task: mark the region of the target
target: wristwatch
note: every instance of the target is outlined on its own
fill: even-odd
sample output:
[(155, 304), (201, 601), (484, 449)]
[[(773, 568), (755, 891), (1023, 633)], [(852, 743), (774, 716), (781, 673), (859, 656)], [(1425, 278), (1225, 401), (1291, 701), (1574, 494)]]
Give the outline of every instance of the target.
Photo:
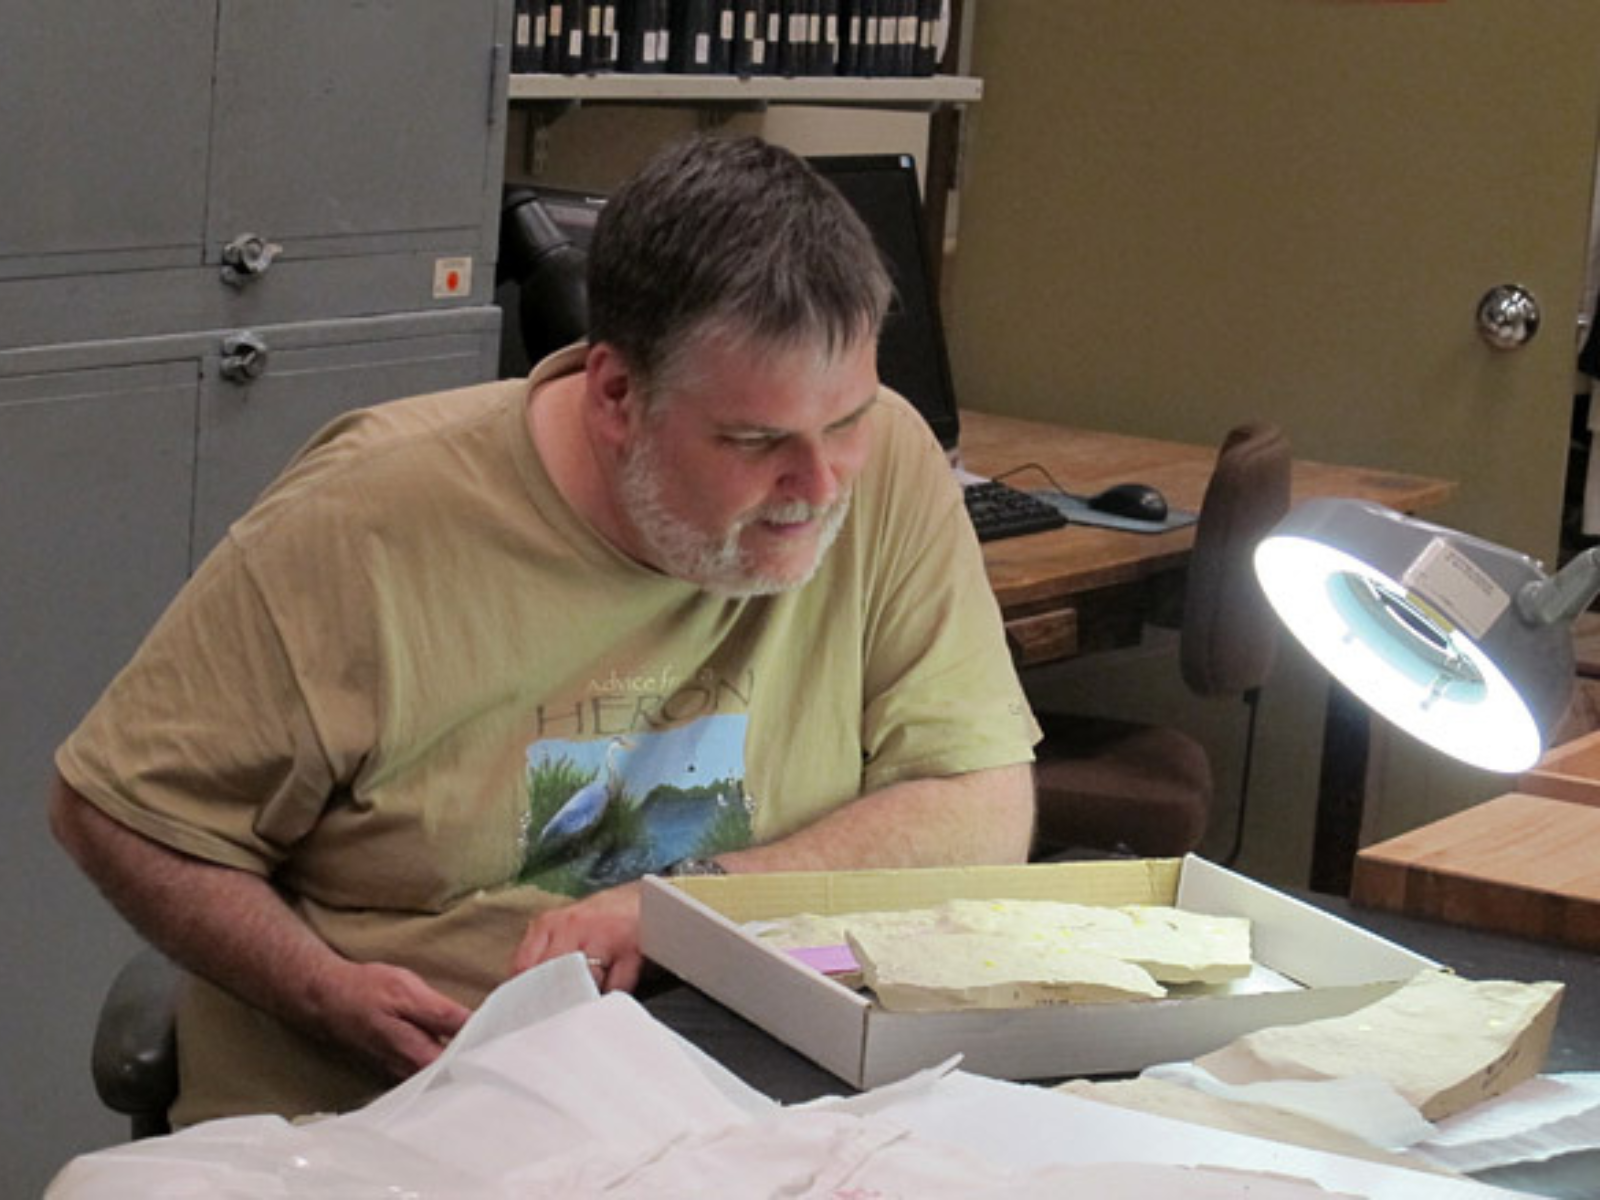
[(719, 876), (727, 874), (726, 868), (713, 858), (688, 856), (669, 864), (662, 869), (660, 874), (667, 877), (710, 876)]

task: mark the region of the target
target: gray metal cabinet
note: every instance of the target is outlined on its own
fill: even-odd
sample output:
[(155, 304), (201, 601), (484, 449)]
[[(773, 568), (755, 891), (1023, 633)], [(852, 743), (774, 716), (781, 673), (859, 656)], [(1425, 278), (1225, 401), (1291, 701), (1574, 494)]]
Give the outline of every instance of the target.
[(307, 437), (348, 408), (494, 377), (500, 316), (492, 301), (503, 149), (511, 0), (83, 0), (65, 8), (32, 0), (0, 0), (0, 325), (0, 841), (8, 868), (0, 872), (1, 958), (24, 988), (0, 1016), (10, 1086), (0, 1091), (0, 1159), (18, 1193), (37, 1194), (66, 1157), (125, 1136), (125, 1125), (101, 1109), (88, 1082), (88, 1045), (103, 990), (133, 938), (51, 844), (43, 816), (51, 753), (208, 550)]
[(5, 46), (0, 74), (0, 157), (4, 203), (0, 205), (0, 347), (37, 341), (11, 326), (21, 295), (44, 295), (44, 287), (25, 290), (16, 281), (137, 270), (153, 272), (199, 263), (199, 232), (204, 228), (216, 5), (182, 0), (81, 0), (66, 10), (34, 0), (0, 0), (0, 43)]
[(229, 378), (229, 349), (219, 342), (206, 346), (198, 364), (202, 382), (196, 419), (198, 470), (191, 555), (196, 564), (311, 434), (340, 413), (402, 395), (437, 391), (495, 375), (499, 325), (495, 311), (470, 310), (458, 313), (425, 314), (263, 327), (253, 331), (268, 360), (259, 378)]
[(386, 0), (382, 3), (224, 0), (201, 5), (174, 0), (82, 0), (65, 19), (31, 16), (28, 0), (0, 0), (6, 56), (0, 98), (28, 119), (0, 121), (0, 154), (8, 182), (0, 212), (0, 349), (69, 341), (94, 341), (204, 328), (491, 305), (504, 134), (509, 4), (503, 0)]

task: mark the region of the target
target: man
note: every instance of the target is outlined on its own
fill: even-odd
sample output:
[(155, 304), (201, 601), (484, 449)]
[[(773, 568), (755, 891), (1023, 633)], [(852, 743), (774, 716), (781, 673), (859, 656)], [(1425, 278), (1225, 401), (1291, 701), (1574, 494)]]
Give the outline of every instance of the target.
[(510, 974), (572, 951), (585, 954), (605, 988), (633, 988), (640, 973), (637, 878), (646, 872), (753, 871), (1022, 861), (1031, 835), (1033, 723), (1011, 668), (975, 541), (936, 443), (906, 403), (877, 386), (874, 345), (890, 289), (869, 234), (842, 199), (794, 156), (756, 140), (697, 139), (664, 152), (608, 204), (591, 249), (591, 341), (545, 360), (531, 376), (353, 412), (319, 434), (211, 555), (59, 754), (52, 824), (70, 853), (136, 927), (194, 975), (179, 1016), (180, 1124), (229, 1113), (348, 1109), (431, 1061), (487, 992)]

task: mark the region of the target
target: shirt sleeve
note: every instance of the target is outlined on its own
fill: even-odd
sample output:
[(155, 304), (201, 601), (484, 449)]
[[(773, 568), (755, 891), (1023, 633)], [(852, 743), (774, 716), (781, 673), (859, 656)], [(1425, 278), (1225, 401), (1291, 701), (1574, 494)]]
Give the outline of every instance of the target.
[(205, 860), (267, 876), (284, 859), (292, 846), (314, 825), (335, 782), (280, 638), (237, 546), (226, 540), (206, 561), (155, 626), (139, 650), (57, 752), (56, 763), (66, 781), (111, 818), (168, 847)]
[(864, 786), (871, 791), (905, 779), (943, 776), (1032, 761), (1039, 733), (1010, 656), (998, 606), (986, 576), (979, 543), (964, 510), (957, 482), (936, 443), (903, 404), (898, 404), (890, 428), (890, 457), (876, 502), (875, 556), (880, 565), (871, 584), (865, 633)]

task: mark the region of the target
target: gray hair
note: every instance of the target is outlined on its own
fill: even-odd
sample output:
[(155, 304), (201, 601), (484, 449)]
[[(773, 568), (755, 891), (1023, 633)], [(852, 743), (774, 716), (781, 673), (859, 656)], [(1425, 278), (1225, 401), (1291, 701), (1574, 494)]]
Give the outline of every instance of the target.
[(614, 346), (651, 391), (665, 384), (706, 337), (778, 347), (818, 346), (831, 358), (877, 335), (893, 292), (890, 277), (870, 232), (840, 193), (795, 154), (752, 136), (733, 139), (699, 136), (666, 148), (620, 189), (603, 209), (589, 252), (589, 339)]

